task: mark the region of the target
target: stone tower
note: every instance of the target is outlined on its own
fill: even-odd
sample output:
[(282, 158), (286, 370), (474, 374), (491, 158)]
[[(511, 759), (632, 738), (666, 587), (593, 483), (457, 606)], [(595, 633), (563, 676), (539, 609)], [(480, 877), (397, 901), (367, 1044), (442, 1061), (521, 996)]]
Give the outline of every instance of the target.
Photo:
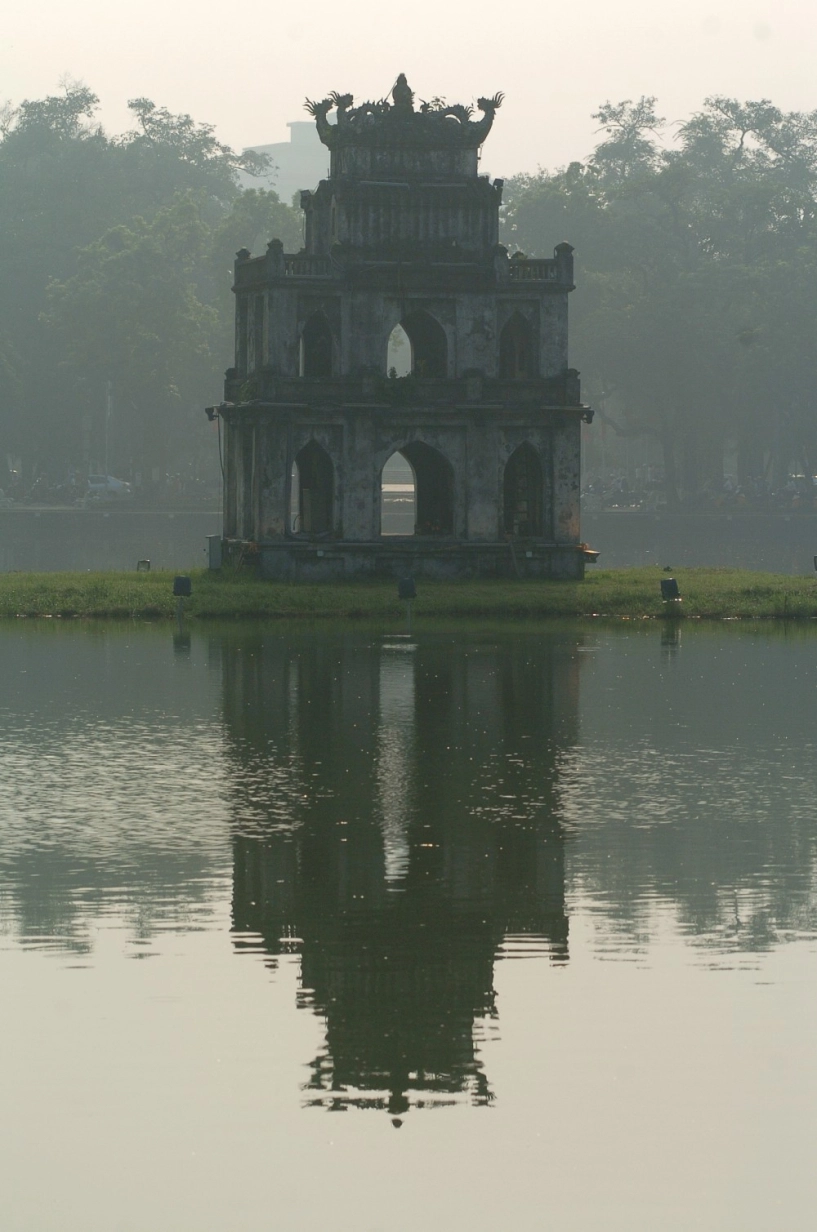
[[(579, 541), (580, 420), (590, 416), (580, 399), (578, 374), (567, 366), (567, 295), (573, 288), (572, 248), (559, 243), (551, 260), (510, 257), (497, 240), (502, 184), (478, 173), (479, 153), (503, 96), (479, 100), (480, 119), (467, 107), (416, 103), (402, 74), (388, 99), (355, 107), (349, 94), (307, 104), (331, 158), (329, 178), (301, 196), (306, 242), (298, 254), (287, 254), (274, 238), (261, 258), (239, 251), (235, 264), (236, 358), (219, 412), (224, 423), (224, 536), (227, 553), (253, 552), (266, 576), (319, 578), (365, 574), (582, 576), (585, 556)], [(403, 468), (403, 491), (413, 516), (400, 534), (388, 533), (383, 468), (397, 457)], [(406, 375), (398, 376), (392, 358), (401, 341)]]

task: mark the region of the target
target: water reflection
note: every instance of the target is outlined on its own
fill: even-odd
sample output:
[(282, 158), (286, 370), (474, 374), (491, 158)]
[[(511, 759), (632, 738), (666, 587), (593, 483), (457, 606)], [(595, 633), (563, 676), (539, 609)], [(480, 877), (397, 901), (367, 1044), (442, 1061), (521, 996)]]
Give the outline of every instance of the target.
[(21, 622), (0, 627), (0, 667), (4, 684), (0, 700), (0, 933), (9, 932), (27, 947), (91, 955), (102, 916), (122, 922), (134, 948), (141, 956), (149, 939), (163, 929), (193, 930), (211, 922), (214, 896), (222, 893), (227, 847), (221, 789), (223, 772), (219, 734), (220, 654), (209, 656), (201, 640), (181, 653), (166, 629), (159, 627)]
[(301, 1004), (325, 1018), (325, 1048), (312, 1064), (306, 1099), (338, 1110), (352, 1105), (387, 1108), (396, 1119), (411, 1105), (430, 1106), (464, 1099), (480, 1105), (491, 1100), (490, 1085), (477, 1057), (477, 1037), (496, 1014), (492, 967), (500, 945), (547, 952), (555, 963), (569, 959), (564, 883), (564, 836), (557, 817), (559, 759), (577, 736), (579, 658), (576, 642), (524, 636), (499, 640), (427, 636), (418, 645), (407, 640), (317, 636), (294, 641), (270, 635), (226, 643), (224, 663), (224, 706), (231, 773), (235, 868), (233, 914), (236, 947), (278, 955), (298, 948), (301, 956)]
[(724, 966), (760, 965), (766, 952), (817, 933), (817, 817), (814, 806), (816, 659), (814, 636), (761, 627), (706, 629), (667, 623), (566, 632), (474, 631), (385, 638), (359, 630), (192, 630), (183, 640), (169, 628), (66, 626), (22, 624), (0, 630), (4, 690), (0, 702), (0, 929), (2, 947), (55, 951), (92, 966), (101, 925), (118, 929), (128, 956), (160, 953), (162, 934), (173, 932), (183, 952), (185, 934), (233, 927), (227, 952), (253, 953), (274, 968), (281, 955), (298, 954), (301, 1006), (324, 1020), (324, 1042), (312, 1064), (305, 1099), (328, 1107), (377, 1106), (399, 1118), (409, 1105), (491, 1101), (479, 1040), (496, 1029), (496, 959), (533, 954), (572, 972), (588, 954), (660, 966), (664, 959)]
[(667, 662), (677, 653), (681, 646), (681, 629), (679, 621), (670, 615), (665, 617), (661, 624), (660, 641), (662, 652), (662, 659)]
[(702, 629), (668, 620), (660, 629), (641, 626), (601, 633), (582, 679), (580, 751), (562, 765), (561, 815), (571, 837), (568, 873), (573, 907), (592, 920), (599, 950), (617, 958), (643, 955), (668, 928), (709, 953), (709, 961), (727, 966), (792, 939), (817, 933), (817, 813), (814, 806), (814, 770), (817, 748), (812, 720), (817, 696), (817, 662), (814, 633), (808, 626), (749, 625)]

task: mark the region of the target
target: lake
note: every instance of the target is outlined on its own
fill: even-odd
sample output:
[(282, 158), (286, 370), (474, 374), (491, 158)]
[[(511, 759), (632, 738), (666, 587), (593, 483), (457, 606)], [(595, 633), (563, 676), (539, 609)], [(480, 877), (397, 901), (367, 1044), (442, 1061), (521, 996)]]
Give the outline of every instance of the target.
[(813, 1149), (817, 1118), (817, 811), (815, 807), (817, 630), (776, 624), (639, 622), (422, 627), (240, 625), (219, 627), (18, 621), (0, 626), (0, 1040), (0, 1184), (3, 1232), (239, 1232), (256, 1228), (358, 1232), (698, 1229), (745, 1232), (812, 1228), (817, 1194)]

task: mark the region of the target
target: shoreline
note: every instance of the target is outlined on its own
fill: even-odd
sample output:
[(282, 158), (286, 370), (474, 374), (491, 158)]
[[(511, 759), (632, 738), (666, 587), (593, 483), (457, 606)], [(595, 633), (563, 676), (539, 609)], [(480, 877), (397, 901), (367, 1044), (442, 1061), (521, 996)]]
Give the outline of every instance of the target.
[[(655, 565), (637, 568), (593, 569), (582, 582), (537, 580), (434, 581), (418, 578), (413, 611), (414, 619), (552, 619), (593, 618), (632, 619), (748, 619), (817, 620), (817, 582), (810, 577), (713, 568), (682, 568), (669, 573)], [(343, 620), (404, 615), (407, 605), (398, 598), (396, 579), (319, 583), (274, 582), (226, 570), (216, 572), (191, 570), (192, 596), (184, 602), (184, 617), (191, 620), (286, 619)], [(22, 618), (175, 620), (178, 604), (172, 593), (173, 573), (158, 570), (150, 573), (0, 573), (0, 618)], [(661, 600), (660, 581), (675, 576), (683, 601), (669, 606)]]

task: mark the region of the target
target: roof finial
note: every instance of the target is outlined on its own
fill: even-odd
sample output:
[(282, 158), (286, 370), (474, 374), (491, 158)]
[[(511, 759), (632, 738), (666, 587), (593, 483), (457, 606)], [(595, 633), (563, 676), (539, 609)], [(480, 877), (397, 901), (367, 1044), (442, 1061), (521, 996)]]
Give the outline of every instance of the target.
[(398, 77), (392, 91), (392, 97), (396, 108), (405, 111), (413, 111), (414, 93), (409, 86), (405, 74), (401, 73)]

